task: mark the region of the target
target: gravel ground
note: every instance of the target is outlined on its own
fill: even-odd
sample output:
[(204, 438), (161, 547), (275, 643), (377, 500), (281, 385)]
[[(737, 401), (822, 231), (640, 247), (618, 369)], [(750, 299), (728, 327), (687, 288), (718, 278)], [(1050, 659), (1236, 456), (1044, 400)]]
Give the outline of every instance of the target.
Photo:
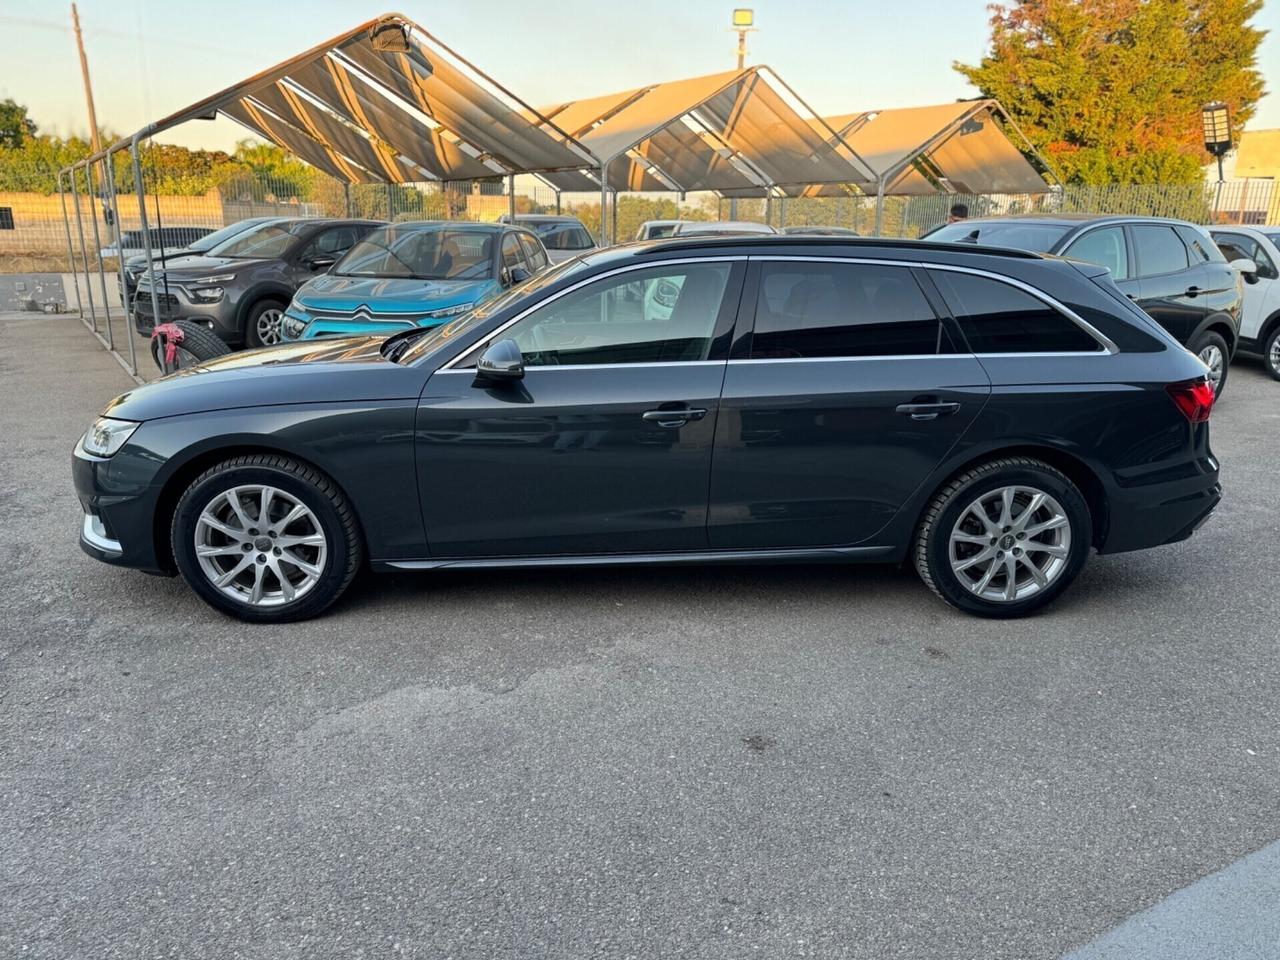
[(867, 566), (455, 573), (365, 579), (332, 614), (310, 624), (251, 628), (214, 614), (180, 583), (98, 565), (79, 552), (69, 450), (98, 408), (131, 381), (73, 318), (0, 317), (0, 388), (9, 436), (0, 483), (0, 957), (54, 958), (665, 957), (1054, 958), (1280, 835), (1280, 649), (1280, 512), (1275, 508), (1280, 390), (1255, 364), (1239, 363), (1212, 425), (1227, 494), (1214, 519), (1188, 544), (1093, 560), (1071, 591), (1048, 613), (1022, 622), (987, 622), (952, 613), (906, 572)]

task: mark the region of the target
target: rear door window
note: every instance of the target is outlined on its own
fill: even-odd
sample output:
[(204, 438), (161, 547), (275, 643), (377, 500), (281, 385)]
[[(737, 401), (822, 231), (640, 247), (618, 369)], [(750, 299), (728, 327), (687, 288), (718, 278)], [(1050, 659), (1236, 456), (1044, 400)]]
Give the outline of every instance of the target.
[(1090, 230), (1069, 244), (1063, 255), (1067, 257), (1107, 267), (1116, 281), (1128, 278), (1128, 251), (1123, 228), (1117, 225)]
[(762, 268), (750, 357), (754, 359), (930, 355), (951, 351), (940, 323), (909, 268), (868, 264), (800, 262), (765, 262)]
[(517, 235), (520, 243), (524, 250), (525, 258), (532, 268), (532, 272), (536, 274), (547, 268), (549, 261), (544, 250), (532, 236), (522, 233)]
[(1103, 350), (1098, 341), (1072, 320), (1045, 302), (1027, 292), (994, 278), (949, 270), (931, 269), (930, 275), (949, 304), (971, 349), (978, 354), (1089, 352)]
[(1134, 224), (1130, 227), (1133, 236), (1139, 277), (1154, 276), (1172, 273), (1187, 269), (1190, 265), (1185, 245), (1172, 227), (1159, 224)]
[(529, 269), (524, 260), (517, 235), (513, 232), (509, 232), (503, 235), (501, 247), (503, 277), (505, 282), (509, 282), (509, 275), (511, 270), (517, 267)]

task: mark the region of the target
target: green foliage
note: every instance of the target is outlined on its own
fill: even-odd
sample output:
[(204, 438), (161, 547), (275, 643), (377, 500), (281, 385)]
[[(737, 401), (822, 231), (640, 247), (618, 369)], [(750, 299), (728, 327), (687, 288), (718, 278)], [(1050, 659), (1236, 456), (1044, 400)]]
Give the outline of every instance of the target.
[[(617, 237), (620, 242), (627, 242), (634, 238), (641, 224), (649, 220), (714, 220), (714, 210), (690, 206), (681, 206), (673, 199), (628, 195), (621, 195), (618, 200), (617, 217)], [(578, 217), (594, 237), (599, 237), (600, 205), (596, 203), (565, 204), (564, 213)]]
[(1228, 103), (1237, 130), (1251, 118), (1264, 87), (1255, 56), (1265, 32), (1249, 25), (1262, 6), (1262, 0), (1019, 0), (1012, 5), (993, 5), (991, 50), (977, 66), (956, 63), (954, 67), (988, 97), (998, 98), (1066, 183), (1196, 183), (1202, 178), (1201, 105), (1216, 99)]
[(26, 139), (36, 136), (37, 126), (29, 117), (27, 108), (8, 98), (0, 102), (0, 147), (13, 148), (20, 147)]
[(237, 176), (248, 175), (248, 182), (268, 186), (272, 195), (279, 200), (294, 198), (309, 199), (318, 177), (317, 171), (274, 144), (257, 142), (248, 139), (237, 142), (234, 158)]

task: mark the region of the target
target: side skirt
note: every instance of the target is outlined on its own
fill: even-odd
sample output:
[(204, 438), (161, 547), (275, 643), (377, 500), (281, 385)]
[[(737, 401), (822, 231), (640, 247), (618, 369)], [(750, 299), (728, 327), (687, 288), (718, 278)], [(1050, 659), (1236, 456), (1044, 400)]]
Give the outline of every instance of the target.
[(862, 547), (840, 547), (686, 552), (642, 554), (600, 554), (524, 557), (449, 558), (412, 560), (372, 560), (371, 567), (378, 571), (415, 571), (445, 569), (528, 568), (545, 567), (706, 564), (725, 563), (814, 563), (889, 560), (895, 552), (893, 546), (866, 546)]

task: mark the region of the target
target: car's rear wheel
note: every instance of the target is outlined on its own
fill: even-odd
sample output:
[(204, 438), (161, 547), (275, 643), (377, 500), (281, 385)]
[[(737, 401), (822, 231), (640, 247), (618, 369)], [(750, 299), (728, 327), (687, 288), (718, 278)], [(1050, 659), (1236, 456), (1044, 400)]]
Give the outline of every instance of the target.
[(255, 622), (280, 622), (304, 619), (322, 612), (346, 590), (362, 562), (362, 547), (355, 516), (340, 489), (326, 476), (289, 458), (272, 455), (249, 455), (222, 462), (197, 477), (179, 499), (172, 523), (171, 542), (177, 567), (190, 586), (209, 604), (238, 618)]
[(246, 345), (251, 348), (276, 345), (282, 341), (282, 327), (285, 305), (279, 301), (269, 299), (257, 302), (250, 310), (246, 318), (245, 339)]
[(1209, 369), (1209, 378), (1214, 387), (1215, 395), (1220, 397), (1225, 389), (1229, 367), (1229, 355), (1227, 343), (1221, 335), (1212, 331), (1205, 331), (1200, 334), (1188, 345), (1188, 349), (1198, 357)]
[(1092, 526), (1087, 501), (1068, 477), (1049, 465), (1031, 458), (1011, 457), (988, 462), (959, 475), (938, 493), (924, 514), (915, 545), (915, 566), (923, 581), (942, 599), (965, 612), (991, 617), (1018, 617), (1040, 609), (1064, 591), (1082, 568), (1089, 552)]
[(1263, 358), (1268, 373), (1273, 379), (1280, 380), (1280, 323), (1271, 332), (1264, 343)]

